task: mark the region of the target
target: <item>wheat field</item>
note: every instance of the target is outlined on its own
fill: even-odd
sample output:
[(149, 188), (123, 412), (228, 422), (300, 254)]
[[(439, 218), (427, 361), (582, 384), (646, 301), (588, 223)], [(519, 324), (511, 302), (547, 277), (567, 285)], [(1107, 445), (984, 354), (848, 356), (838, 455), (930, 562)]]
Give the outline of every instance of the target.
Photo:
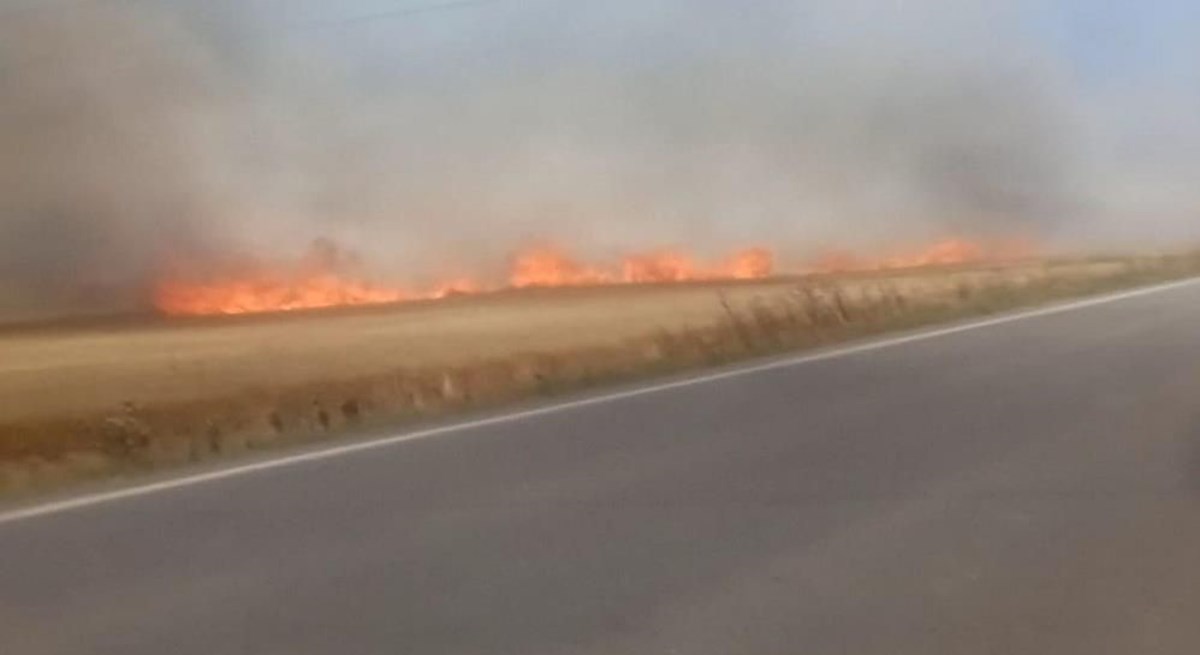
[(1030, 262), (1004, 266), (944, 268), (747, 282), (529, 290), (393, 306), (271, 316), (107, 322), (59, 326), (11, 327), (0, 333), (0, 491), (29, 488), (124, 470), (188, 463), (278, 444), (313, 439), (457, 409), (490, 405), (627, 377), (680, 370), (1005, 309), (1084, 293), (1197, 274), (1200, 258), (1190, 255)]
[(613, 344), (658, 330), (676, 330), (708, 324), (722, 313), (721, 298), (740, 306), (752, 298), (773, 298), (785, 293), (793, 284), (783, 281), (761, 283), (546, 290), (459, 298), (437, 302), (289, 315), (157, 321), (115, 327), (93, 326), (71, 330), (16, 332), (0, 337), (0, 421), (86, 412), (119, 407), (126, 403), (178, 402), (225, 395), (240, 389), (335, 380), (374, 374), (398, 368), (458, 366), (524, 352), (555, 353)]

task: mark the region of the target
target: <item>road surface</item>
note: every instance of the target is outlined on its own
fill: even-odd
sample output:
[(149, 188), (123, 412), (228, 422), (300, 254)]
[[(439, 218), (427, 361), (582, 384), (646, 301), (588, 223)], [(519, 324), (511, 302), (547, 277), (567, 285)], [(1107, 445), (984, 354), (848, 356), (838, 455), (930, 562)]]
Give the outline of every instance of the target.
[(159, 655), (358, 653), (630, 653), (731, 654), (1200, 653), (1200, 284), (1193, 283), (1107, 302), (515, 416), (437, 431), (422, 438), (336, 452), (0, 517), (0, 653)]

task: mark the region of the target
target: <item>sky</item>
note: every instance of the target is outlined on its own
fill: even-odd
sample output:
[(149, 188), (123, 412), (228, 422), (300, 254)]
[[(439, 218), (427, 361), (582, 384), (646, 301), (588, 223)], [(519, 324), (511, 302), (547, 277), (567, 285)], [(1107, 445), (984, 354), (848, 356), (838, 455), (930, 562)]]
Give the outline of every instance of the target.
[[(1046, 0), (1034, 2), (1018, 0), (1007, 5), (1016, 8), (1017, 19), (1026, 29), (1067, 60), (1076, 72), (1090, 81), (1100, 83), (1159, 76), (1165, 72), (1195, 74), (1196, 33), (1200, 18), (1200, 5), (1190, 0)], [(410, 35), (417, 33), (451, 41), (470, 35), (496, 15), (510, 13), (573, 13), (572, 0), (541, 0), (482, 2), (432, 2), (352, 1), (333, 3), (317, 0), (270, 2), (258, 0), (264, 15), (287, 16), (292, 24), (335, 32), (340, 24), (343, 38), (357, 39), (363, 30), (393, 31)], [(863, 24), (892, 11), (906, 12), (930, 3), (899, 0), (892, 2), (860, 3)], [(655, 2), (618, 2), (604, 2), (605, 13), (635, 17), (624, 26), (637, 22), (636, 16), (653, 16)], [(753, 12), (756, 4), (767, 6), (771, 2), (746, 2), (744, 11)], [(804, 2), (789, 3), (803, 7)]]
[(1070, 1), (1046, 2), (1032, 13), (1031, 23), (1044, 32), (1047, 41), (1067, 58), (1085, 81), (1099, 85), (1134, 83), (1144, 80), (1153, 80), (1170, 83), (1171, 77), (1178, 76), (1174, 83), (1184, 85), (1196, 82), (1199, 50), (1195, 36), (1200, 20), (1200, 4), (1186, 0), (1159, 0), (1150, 2), (1097, 0), (1093, 1), (1076, 0)]

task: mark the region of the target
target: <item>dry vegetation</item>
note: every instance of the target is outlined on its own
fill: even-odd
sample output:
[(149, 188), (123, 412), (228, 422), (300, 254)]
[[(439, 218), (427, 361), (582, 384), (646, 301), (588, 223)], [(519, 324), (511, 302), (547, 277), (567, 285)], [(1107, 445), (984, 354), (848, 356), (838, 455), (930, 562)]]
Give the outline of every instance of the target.
[(681, 370), (1071, 296), (1200, 273), (1200, 256), (1176, 256), (1031, 263), (1003, 267), (946, 269), (744, 283), (533, 291), (350, 312), (113, 326), (10, 330), (0, 338), (0, 491), (37, 488), (71, 479), (188, 463), (286, 442), (296, 442), (459, 408), (482, 406), (629, 376)]

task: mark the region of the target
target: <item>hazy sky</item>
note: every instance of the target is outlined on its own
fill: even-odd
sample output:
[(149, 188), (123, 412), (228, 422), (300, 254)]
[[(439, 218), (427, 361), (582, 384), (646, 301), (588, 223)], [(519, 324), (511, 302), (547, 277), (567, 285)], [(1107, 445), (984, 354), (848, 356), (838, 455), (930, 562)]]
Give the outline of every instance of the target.
[[(1200, 151), (1200, 3), (1178, 0), (1112, 2), (1103, 0), (919, 1), (646, 0), (587, 3), (564, 0), (528, 0), (524, 2), (449, 3), (446, 9), (408, 14), (420, 3), (350, 2), (262, 3), (261, 14), (290, 24), (291, 40), (314, 44), (341, 59), (358, 84), (387, 92), (408, 88), (451, 97), (465, 88), (487, 87), (490, 80), (521, 80), (523, 90), (543, 91), (551, 103), (563, 100), (556, 75), (617, 79), (617, 95), (658, 71), (679, 81), (695, 70), (697, 105), (721, 104), (721, 98), (701, 95), (707, 82), (719, 93), (737, 76), (765, 78), (733, 92), (768, 93), (763, 87), (813, 88), (811, 97), (761, 97), (756, 101), (798, 114), (819, 105), (851, 105), (838, 111), (870, 113), (869, 106), (905, 101), (907, 83), (914, 103), (941, 102), (920, 97), (943, 85), (955, 93), (977, 81), (1003, 93), (1004, 76), (1014, 84), (1013, 94), (1033, 94), (1053, 117), (1032, 118), (1016, 130), (1051, 130), (1071, 158), (1067, 193), (1096, 231), (1119, 237), (1193, 235), (1191, 215), (1197, 204), (1189, 188)], [(539, 119), (572, 121), (570, 105), (546, 109)], [(734, 111), (727, 117), (730, 123), (763, 118)], [(643, 100), (648, 106), (674, 106), (660, 98)], [(818, 219), (805, 228), (829, 234)]]
[(1134, 1), (1076, 0), (1071, 2), (1061, 1), (1033, 4), (1030, 21), (1045, 37), (1048, 43), (1070, 61), (1081, 78), (1088, 83), (1100, 85), (1135, 83), (1153, 81), (1186, 87), (1196, 85), (1200, 48), (1196, 38), (1200, 23), (1200, 4), (1187, 0)]

